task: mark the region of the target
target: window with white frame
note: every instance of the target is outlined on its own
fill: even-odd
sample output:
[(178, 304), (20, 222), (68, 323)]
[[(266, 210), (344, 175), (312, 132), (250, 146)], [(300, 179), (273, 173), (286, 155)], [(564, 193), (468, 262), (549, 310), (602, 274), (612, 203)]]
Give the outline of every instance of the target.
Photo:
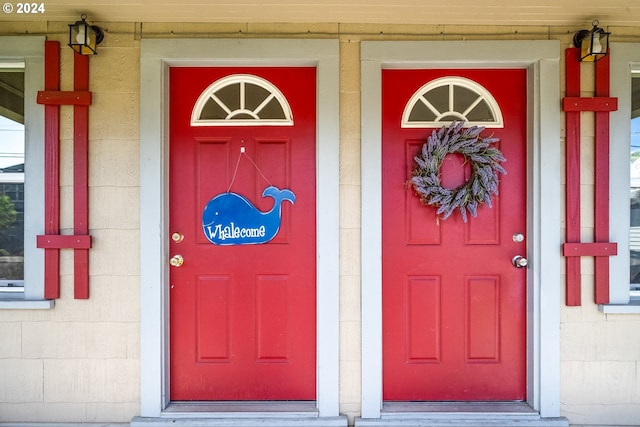
[(631, 86), (630, 91), (631, 95), (630, 128), (630, 175), (630, 222), (629, 243), (630, 265), (630, 290), (632, 298), (640, 298), (640, 68), (631, 70)]
[(258, 125), (293, 126), (293, 118), (291, 109), (286, 99), (279, 89), (268, 81), (257, 76), (242, 74), (235, 74), (223, 78), (213, 83), (201, 93), (192, 111), (191, 126), (243, 126)]
[(402, 118), (402, 128), (425, 128), (438, 127), (456, 121), (464, 121), (469, 126), (482, 126), (490, 128), (503, 128), (503, 119), (501, 111), (495, 99), (490, 92), (476, 82), (462, 77), (449, 76), (430, 81), (415, 92), (405, 107)]
[(44, 81), (44, 36), (0, 36), (0, 142), (0, 230), (0, 308), (50, 308), (53, 302), (44, 300), (44, 251), (36, 247), (36, 236), (44, 233), (44, 143), (44, 107), (36, 103), (38, 90), (42, 89)]
[(1, 143), (0, 148), (0, 293), (15, 292), (23, 292), (24, 288), (24, 167), (25, 163), (24, 148), (24, 63), (15, 64), (0, 64), (0, 139)]
[(638, 87), (640, 76), (640, 43), (614, 43), (610, 44), (610, 95), (618, 100), (618, 108), (610, 113), (610, 204), (609, 208), (610, 218), (610, 239), (618, 245), (617, 255), (609, 257), (609, 289), (610, 303), (600, 306), (600, 310), (606, 313), (640, 313), (640, 293), (638, 288), (640, 284), (638, 250), (639, 250), (638, 229), (638, 185), (636, 166), (637, 151), (640, 151), (638, 135), (639, 92)]

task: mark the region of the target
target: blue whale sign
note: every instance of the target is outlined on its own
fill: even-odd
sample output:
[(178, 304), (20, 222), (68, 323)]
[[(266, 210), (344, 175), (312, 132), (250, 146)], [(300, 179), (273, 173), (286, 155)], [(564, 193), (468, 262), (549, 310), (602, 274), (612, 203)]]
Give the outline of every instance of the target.
[(281, 219), (281, 205), (284, 200), (295, 203), (295, 196), (293, 192), (287, 189), (280, 190), (276, 187), (270, 186), (263, 191), (262, 197), (272, 197), (275, 201), (273, 208), (268, 212), (261, 212), (245, 197), (236, 193), (228, 192), (217, 195), (206, 204), (202, 216), (202, 225), (204, 233), (209, 242), (218, 245), (238, 245), (267, 243), (275, 237), (280, 229)]

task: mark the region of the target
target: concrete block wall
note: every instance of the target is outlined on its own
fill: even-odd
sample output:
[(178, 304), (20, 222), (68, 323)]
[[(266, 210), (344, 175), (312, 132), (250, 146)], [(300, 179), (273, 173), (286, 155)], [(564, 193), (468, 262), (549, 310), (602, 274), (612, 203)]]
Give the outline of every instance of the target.
[[(94, 95), (90, 110), (89, 177), (90, 232), (94, 244), (90, 252), (90, 299), (73, 300), (73, 250), (61, 250), (61, 297), (51, 310), (0, 310), (0, 422), (18, 421), (33, 422), (81, 422), (128, 421), (139, 412), (140, 400), (139, 382), (140, 358), (139, 333), (139, 163), (138, 159), (139, 109), (139, 49), (133, 35), (134, 24), (110, 24), (108, 34), (97, 55), (90, 62), (90, 89)], [(61, 144), (61, 227), (63, 235), (73, 232), (73, 106), (61, 106)], [(35, 23), (6, 25), (0, 25), (0, 34), (42, 34), (61, 43), (61, 90), (73, 90), (73, 51), (66, 47), (67, 23)]]
[(352, 417), (359, 415), (361, 396), (360, 377), (361, 365), (360, 276), (360, 151), (360, 76), (359, 43), (345, 39), (340, 42), (340, 208), (340, 383), (340, 411)]
[[(95, 242), (90, 254), (90, 300), (73, 300), (73, 252), (62, 251), (62, 295), (52, 310), (0, 310), (0, 422), (126, 422), (139, 413), (139, 309), (139, 244), (139, 38), (144, 37), (308, 37), (337, 38), (340, 42), (340, 411), (351, 420), (360, 415), (361, 386), (360, 311), (361, 282), (360, 277), (360, 41), (365, 40), (419, 40), (560, 39), (562, 47), (568, 47), (575, 28), (523, 27), (477, 27), (314, 24), (235, 24), (99, 23), (107, 33), (98, 55), (91, 58), (91, 86), (94, 101), (90, 111), (90, 229)], [(640, 315), (602, 314), (592, 302), (593, 265), (588, 259), (583, 260), (583, 306), (561, 308), (562, 369), (561, 396), (562, 412), (573, 424), (596, 425), (632, 425), (640, 423), (640, 341), (637, 337)], [(72, 231), (72, 108), (63, 106), (61, 132), (62, 226), (66, 233)], [(67, 23), (1, 23), (0, 34), (44, 34), (62, 44), (62, 90), (72, 90), (72, 53), (65, 45)], [(593, 126), (587, 114), (583, 122), (583, 205), (583, 237), (588, 240), (592, 234), (592, 160), (588, 154), (593, 143)], [(608, 28), (613, 33), (637, 42), (640, 29)], [(583, 87), (591, 87), (589, 69), (584, 66)], [(563, 292), (564, 276), (558, 279), (558, 292)]]
[[(634, 338), (640, 325), (640, 314), (607, 314), (600, 312), (593, 301), (594, 289), (594, 258), (585, 257), (581, 259), (582, 282), (582, 304), (578, 307), (561, 307), (561, 413), (576, 425), (640, 425), (640, 340)], [(581, 113), (581, 237), (583, 241), (593, 241), (594, 227), (594, 113)], [(593, 66), (585, 63), (581, 68), (581, 96), (586, 97), (594, 96), (595, 75)], [(637, 42), (638, 29), (622, 28), (609, 28), (617, 42)], [(564, 299), (564, 288), (565, 278), (563, 275), (559, 284)], [(562, 89), (565, 87), (563, 62)], [(612, 144), (628, 142), (612, 140)], [(565, 122), (563, 117), (562, 125), (563, 135)], [(618, 248), (621, 252), (627, 248)]]

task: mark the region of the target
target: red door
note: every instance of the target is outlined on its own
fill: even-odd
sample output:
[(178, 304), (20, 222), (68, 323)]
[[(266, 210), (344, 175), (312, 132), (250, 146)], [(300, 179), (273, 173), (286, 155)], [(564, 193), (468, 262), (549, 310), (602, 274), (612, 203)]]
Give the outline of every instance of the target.
[[(315, 68), (170, 68), (170, 155), (169, 210), (170, 257), (182, 255), (183, 265), (170, 267), (170, 400), (315, 400), (316, 351), (315, 188)], [(262, 196), (263, 190), (270, 185), (295, 193), (295, 203), (282, 202), (280, 230), (274, 239), (265, 244), (219, 245), (209, 243), (203, 231), (202, 217), (204, 208), (213, 197), (229, 191), (242, 195), (263, 213), (274, 206), (274, 199)], [(204, 107), (202, 118), (216, 117), (216, 108), (244, 121), (242, 125), (225, 126), (219, 122), (193, 127), (191, 114), (198, 97), (211, 85), (231, 75), (238, 76), (237, 81), (215, 92), (215, 102)], [(273, 113), (283, 101), (291, 106), (293, 125), (272, 125)], [(270, 94), (270, 88), (242, 83), (247, 76), (271, 84), (276, 89)]]
[[(526, 268), (514, 268), (512, 258), (517, 255), (526, 256), (524, 236), (526, 227), (526, 70), (383, 70), (383, 139), (382, 143), (383, 257), (383, 396), (384, 400), (457, 401), (524, 400), (526, 390)], [(483, 130), (482, 136), (494, 135), (500, 139), (498, 146), (507, 161), (503, 164), (508, 174), (500, 176), (499, 196), (494, 196), (492, 206), (480, 205), (476, 216), (463, 223), (459, 210), (446, 219), (438, 219), (435, 208), (421, 204), (418, 197), (405, 184), (411, 176), (415, 156), (433, 129), (401, 128), (403, 110), (413, 94), (426, 84), (447, 76), (463, 77), (478, 84), (492, 94), (503, 114), (504, 127)], [(469, 165), (462, 164), (459, 156), (447, 156), (440, 170), (444, 187), (454, 188), (465, 182), (469, 174)], [(475, 98), (463, 90), (442, 88), (444, 102), (440, 105), (432, 103), (430, 109), (464, 111)]]

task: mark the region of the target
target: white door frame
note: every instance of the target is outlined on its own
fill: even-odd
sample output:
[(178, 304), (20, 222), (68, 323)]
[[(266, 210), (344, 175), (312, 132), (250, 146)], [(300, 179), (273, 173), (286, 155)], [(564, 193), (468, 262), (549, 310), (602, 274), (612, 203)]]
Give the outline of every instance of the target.
[(169, 402), (168, 249), (168, 109), (168, 66), (317, 66), (316, 182), (317, 297), (317, 417), (337, 417), (339, 413), (339, 316), (339, 235), (339, 134), (338, 123), (339, 101), (338, 61), (339, 47), (338, 40), (204, 39), (143, 39), (141, 45), (140, 132), (140, 316), (141, 361), (140, 372), (142, 417), (161, 417)]
[(527, 72), (528, 101), (527, 148), (527, 209), (528, 213), (527, 252), (529, 261), (527, 295), (527, 403), (544, 418), (560, 417), (560, 372), (561, 242), (561, 187), (560, 98), (559, 77), (560, 47), (558, 41), (492, 41), (488, 42), (426, 41), (362, 42), (361, 50), (362, 96), (362, 142), (361, 146), (362, 184), (362, 419), (378, 419), (382, 413), (382, 298), (381, 244), (381, 69), (387, 68), (525, 68)]

